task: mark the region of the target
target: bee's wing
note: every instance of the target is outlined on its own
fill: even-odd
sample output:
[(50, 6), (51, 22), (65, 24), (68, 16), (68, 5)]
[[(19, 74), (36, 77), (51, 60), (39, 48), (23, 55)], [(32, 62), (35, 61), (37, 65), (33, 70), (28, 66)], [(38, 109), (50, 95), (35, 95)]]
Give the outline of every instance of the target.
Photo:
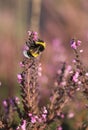
[(30, 58), (28, 55), (26, 49), (25, 51), (24, 49), (23, 54), (26, 58)]

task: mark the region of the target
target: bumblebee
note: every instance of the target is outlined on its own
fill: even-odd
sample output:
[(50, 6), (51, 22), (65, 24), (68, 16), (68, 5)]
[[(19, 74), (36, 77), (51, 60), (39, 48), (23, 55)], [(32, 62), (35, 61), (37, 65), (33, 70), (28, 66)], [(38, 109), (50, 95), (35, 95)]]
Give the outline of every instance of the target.
[(25, 55), (27, 58), (32, 57), (30, 56), (37, 58), (35, 57), (39, 56), (40, 53), (45, 49), (46, 45), (47, 44), (43, 41), (39, 39), (38, 41), (33, 41), (33, 44), (30, 46), (29, 51), (28, 49), (25, 53)]

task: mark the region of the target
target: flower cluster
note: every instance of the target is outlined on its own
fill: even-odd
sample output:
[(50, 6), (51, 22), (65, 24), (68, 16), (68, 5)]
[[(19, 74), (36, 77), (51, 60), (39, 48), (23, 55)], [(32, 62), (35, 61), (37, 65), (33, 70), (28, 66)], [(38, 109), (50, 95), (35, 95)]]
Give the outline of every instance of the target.
[(76, 41), (75, 39), (72, 39), (70, 43), (71, 43), (71, 47), (76, 50), (81, 44), (81, 41), (79, 40)]
[[(46, 47), (46, 43), (38, 38), (38, 34), (36, 32), (32, 32), (28, 31), (28, 40), (27, 40), (23, 50), (23, 56), (24, 54), (23, 60), (24, 61), (20, 62), (20, 67), (22, 68), (22, 72), (17, 75), (18, 82), (20, 85), (21, 95), (22, 101), (21, 103), (18, 97), (13, 98), (9, 98), (3, 101), (4, 113), (4, 114), (0, 119), (0, 129), (3, 130), (54, 130), (64, 130), (63, 123), (64, 125), (64, 120), (68, 120), (67, 119), (71, 120), (75, 116), (74, 112), (70, 110), (70, 112), (66, 113), (62, 110), (66, 105), (68, 103), (72, 100), (73, 100), (74, 95), (78, 92), (82, 93), (86, 98), (87, 100), (88, 98), (88, 72), (82, 63), (79, 56), (79, 52), (83, 52), (82, 50), (78, 51), (78, 47), (80, 46), (81, 42), (81, 41), (72, 39), (71, 44), (71, 46), (74, 52), (75, 56), (74, 60), (73, 61), (73, 67), (69, 65), (68, 65), (64, 62), (61, 63), (61, 67), (58, 70), (55, 77), (55, 81), (52, 89), (49, 96), (48, 103), (45, 104), (47, 105), (40, 106), (39, 104), (41, 100), (40, 99), (39, 80), (39, 76), (41, 76), (41, 70), (42, 70), (40, 62), (40, 55)], [(14, 123), (14, 115), (17, 111), (19, 122)], [(77, 129), (79, 130), (83, 130), (84, 126), (82, 123), (82, 126)], [(88, 108), (88, 106), (86, 103), (86, 108)], [(86, 127), (84, 128), (87, 128), (87, 124), (86, 122)]]

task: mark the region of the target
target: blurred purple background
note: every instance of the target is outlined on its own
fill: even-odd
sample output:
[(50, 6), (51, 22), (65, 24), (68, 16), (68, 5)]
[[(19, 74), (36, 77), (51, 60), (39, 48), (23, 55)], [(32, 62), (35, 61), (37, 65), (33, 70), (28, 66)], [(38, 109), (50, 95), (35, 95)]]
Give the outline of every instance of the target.
[(39, 35), (47, 44), (46, 50), (44, 52), (41, 59), (43, 69), (42, 74), (43, 72), (43, 76), (39, 78), (41, 78), (41, 83), (39, 83), (46, 87), (44, 88), (51, 87), (52, 83), (55, 77), (54, 73), (55, 74), (57, 70), (60, 66), (60, 61), (65, 61), (69, 64), (70, 63), (71, 64), (73, 56), (74, 55), (72, 50), (70, 47), (70, 41), (73, 37), (82, 41), (82, 45), (81, 45), (84, 50), (84, 52), (80, 55), (82, 55), (82, 59), (85, 65), (88, 65), (88, 49), (87, 51), (88, 43), (88, 0), (76, 0), (78, 1), (70, 0), (24, 0), (0, 0), (0, 72), (1, 92), (1, 98), (6, 97), (6, 95), (13, 96), (19, 89), (17, 81), (17, 75), (21, 70), (19, 66), (19, 63), (22, 59), (22, 48), (24, 43), (25, 43), (27, 36), (27, 31), (30, 30), (36, 31), (40, 34)]

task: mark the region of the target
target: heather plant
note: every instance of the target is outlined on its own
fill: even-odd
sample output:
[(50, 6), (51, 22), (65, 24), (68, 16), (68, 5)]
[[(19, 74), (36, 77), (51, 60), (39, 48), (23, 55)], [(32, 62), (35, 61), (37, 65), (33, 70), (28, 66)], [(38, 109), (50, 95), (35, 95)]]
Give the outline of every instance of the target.
[[(71, 40), (70, 44), (72, 49), (73, 49), (75, 56), (73, 60), (73, 65), (71, 66), (66, 64), (68, 63), (65, 62), (61, 63), (61, 68), (58, 68), (58, 70), (56, 73), (55, 78), (56, 76), (55, 81), (53, 84), (53, 88), (51, 88), (51, 91), (48, 100), (44, 106), (39, 106), (41, 99), (39, 87), (39, 77), (41, 74), (41, 66), (40, 62), (41, 54), (46, 47), (47, 46), (45, 42), (43, 40), (39, 39), (38, 34), (35, 32), (30, 32), (29, 30), (28, 35), (28, 39), (24, 45), (23, 54), (24, 55), (23, 60), (20, 64), (21, 68), (22, 68), (22, 72), (17, 75), (18, 81), (20, 85), (20, 90), (21, 100), (17, 97), (8, 98), (3, 101), (3, 111), (1, 108), (0, 119), (0, 129), (3, 130), (64, 130), (68, 129), (63, 126), (66, 121), (66, 120), (70, 119), (74, 117), (74, 113), (72, 112), (68, 113), (67, 115), (65, 111), (64, 113), (64, 109), (69, 102), (73, 101), (74, 98), (77, 92), (82, 93), (83, 97), (85, 97), (85, 99), (88, 99), (88, 74), (87, 69), (83, 64), (80, 59), (80, 55), (79, 53), (83, 52), (83, 50), (79, 50), (79, 46), (81, 45), (81, 41), (73, 39)], [(81, 122), (81, 125), (77, 127), (77, 130), (86, 130), (88, 122), (87, 118), (86, 117), (86, 121)], [(85, 106), (85, 110), (88, 109), (88, 105), (86, 103)]]

